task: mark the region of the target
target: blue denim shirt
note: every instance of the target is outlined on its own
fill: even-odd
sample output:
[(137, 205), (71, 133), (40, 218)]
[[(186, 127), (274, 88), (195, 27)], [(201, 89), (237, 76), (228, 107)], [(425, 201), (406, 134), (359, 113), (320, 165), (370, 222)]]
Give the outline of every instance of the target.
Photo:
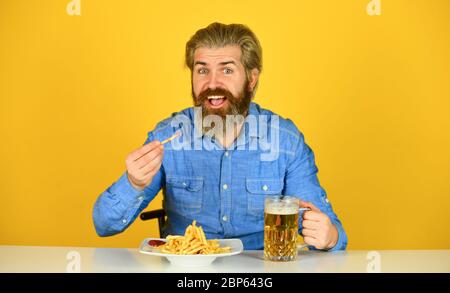
[[(267, 133), (251, 131), (246, 122), (238, 138), (233, 145), (226, 149), (209, 137), (200, 137), (206, 148), (196, 149), (191, 139), (191, 149), (180, 149), (170, 143), (165, 144), (162, 167), (154, 177), (150, 185), (142, 191), (134, 189), (124, 173), (120, 178), (98, 197), (93, 210), (93, 217), (96, 230), (99, 236), (114, 235), (125, 230), (149, 204), (161, 189), (163, 190), (163, 206), (168, 217), (164, 230), (164, 237), (168, 234), (178, 234), (183, 235), (186, 228), (194, 219), (204, 230), (207, 238), (241, 238), (245, 249), (263, 249), (264, 199), (266, 195), (292, 195), (311, 202), (327, 215), (338, 230), (339, 235), (337, 244), (330, 250), (341, 250), (346, 248), (347, 236), (340, 221), (334, 212), (326, 193), (319, 183), (313, 152), (305, 142), (304, 137), (291, 120), (277, 116), (279, 125), (268, 129)], [(175, 127), (172, 119), (178, 114), (182, 114), (189, 119), (185, 121), (182, 139), (186, 139), (195, 132), (194, 121), (194, 108), (188, 108), (160, 122), (153, 131), (149, 132), (145, 143), (155, 140), (161, 141), (173, 135), (181, 126)], [(261, 159), (263, 154), (269, 152), (261, 147), (251, 149), (250, 145), (258, 145), (259, 140), (269, 141), (269, 138), (278, 139), (279, 147), (277, 155), (272, 160)], [(274, 113), (251, 102), (248, 115), (268, 117), (268, 125), (274, 118)], [(299, 218), (299, 233), (301, 233), (301, 218)], [(276, 129), (278, 138), (273, 134)]]

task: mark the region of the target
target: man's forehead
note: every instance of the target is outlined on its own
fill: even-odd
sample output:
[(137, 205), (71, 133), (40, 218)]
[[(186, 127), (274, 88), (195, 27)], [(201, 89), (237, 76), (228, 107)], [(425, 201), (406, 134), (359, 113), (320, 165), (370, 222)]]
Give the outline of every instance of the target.
[(226, 61), (233, 61), (237, 64), (240, 64), (241, 51), (240, 47), (236, 45), (221, 47), (211, 47), (213, 48), (205, 47), (200, 47), (195, 50), (194, 55), (194, 64), (198, 62), (210, 64), (220, 63)]

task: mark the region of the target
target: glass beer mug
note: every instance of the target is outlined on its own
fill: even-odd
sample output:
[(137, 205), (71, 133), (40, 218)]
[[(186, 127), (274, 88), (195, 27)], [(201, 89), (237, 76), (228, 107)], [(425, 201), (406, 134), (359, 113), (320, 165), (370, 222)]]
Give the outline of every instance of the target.
[(307, 244), (303, 244), (299, 245), (297, 242), (298, 236), (298, 227), (299, 213), (302, 211), (311, 210), (308, 208), (299, 208), (299, 199), (295, 197), (278, 195), (280, 196), (268, 196), (265, 198), (264, 217), (264, 259), (272, 261), (287, 261), (296, 260), (298, 250), (307, 246)]

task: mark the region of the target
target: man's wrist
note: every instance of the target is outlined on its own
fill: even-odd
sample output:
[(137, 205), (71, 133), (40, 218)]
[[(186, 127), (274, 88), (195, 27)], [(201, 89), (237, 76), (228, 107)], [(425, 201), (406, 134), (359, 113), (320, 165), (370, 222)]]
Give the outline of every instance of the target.
[(128, 171), (127, 173), (126, 171), (127, 178), (130, 184), (135, 190), (140, 192), (141, 191), (145, 188), (144, 187), (136, 184), (129, 175)]

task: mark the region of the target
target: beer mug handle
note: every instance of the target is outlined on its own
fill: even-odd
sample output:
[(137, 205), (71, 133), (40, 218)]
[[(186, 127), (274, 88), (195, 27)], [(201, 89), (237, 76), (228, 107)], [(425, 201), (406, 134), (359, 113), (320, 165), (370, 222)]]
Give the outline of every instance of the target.
[[(303, 244), (298, 244), (297, 246), (297, 250), (300, 250), (308, 247), (309, 245), (305, 243), (301, 243)], [(311, 211), (311, 208), (306, 207), (304, 208), (299, 208), (299, 212), (310, 211)]]

